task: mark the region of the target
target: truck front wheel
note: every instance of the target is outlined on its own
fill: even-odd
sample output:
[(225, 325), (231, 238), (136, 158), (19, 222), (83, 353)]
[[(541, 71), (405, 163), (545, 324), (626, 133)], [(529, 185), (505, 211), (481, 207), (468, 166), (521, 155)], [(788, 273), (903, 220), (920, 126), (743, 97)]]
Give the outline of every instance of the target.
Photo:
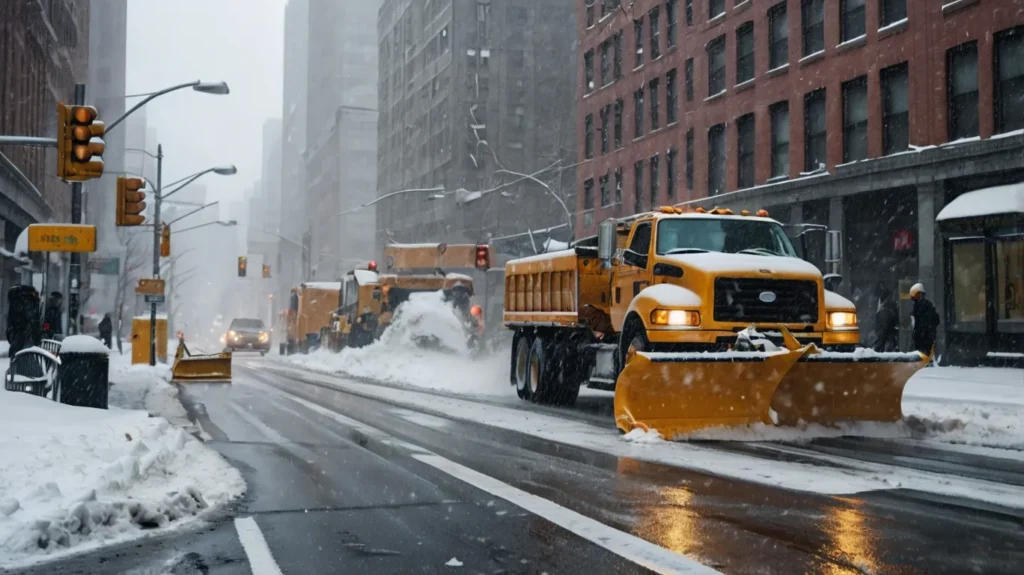
[(640, 319), (635, 316), (627, 319), (622, 332), (619, 344), (619, 353), (617, 370), (620, 374), (625, 367), (629, 357), (630, 353), (650, 351), (650, 346), (643, 323)]

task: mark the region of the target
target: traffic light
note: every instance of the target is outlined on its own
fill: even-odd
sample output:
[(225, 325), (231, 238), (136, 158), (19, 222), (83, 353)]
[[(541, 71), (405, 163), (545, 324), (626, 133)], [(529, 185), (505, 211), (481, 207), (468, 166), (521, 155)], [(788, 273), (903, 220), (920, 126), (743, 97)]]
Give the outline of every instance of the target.
[(90, 106), (69, 106), (58, 102), (58, 133), (57, 176), (64, 181), (73, 182), (82, 182), (102, 176), (104, 167), (102, 156), (106, 147), (101, 137), (105, 134), (105, 124), (97, 119), (97, 110)]
[(271, 270), (270, 265), (266, 264), (265, 263), (262, 267), (262, 275), (264, 279), (272, 278), (271, 277)]
[(163, 224), (161, 232), (161, 242), (160, 247), (161, 257), (169, 257), (171, 254), (171, 231), (169, 225)]
[(476, 250), (476, 268), (484, 271), (490, 268), (490, 249), (488, 245), (477, 245)]
[(116, 226), (139, 226), (145, 222), (145, 218), (141, 214), (146, 206), (145, 202), (146, 194), (141, 190), (145, 185), (145, 181), (139, 178), (118, 177), (117, 182), (115, 222)]
[(238, 256), (238, 277), (246, 277), (247, 265), (247, 256)]

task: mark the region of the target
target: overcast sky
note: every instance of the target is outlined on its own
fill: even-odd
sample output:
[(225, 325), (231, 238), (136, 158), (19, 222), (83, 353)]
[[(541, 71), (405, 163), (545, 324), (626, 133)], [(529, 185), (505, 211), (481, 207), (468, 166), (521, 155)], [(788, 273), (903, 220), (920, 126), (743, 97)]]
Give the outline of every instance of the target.
[(261, 177), (262, 127), (265, 119), (281, 116), (284, 9), (286, 0), (128, 0), (127, 62), (127, 94), (155, 91), (171, 85), (195, 80), (228, 82), (231, 95), (215, 96), (184, 90), (156, 99), (147, 106), (147, 123), (156, 129), (164, 150), (164, 182), (170, 182), (217, 164), (234, 163), (240, 172), (232, 177), (206, 176), (208, 189), (223, 201), (240, 198), (244, 190)]

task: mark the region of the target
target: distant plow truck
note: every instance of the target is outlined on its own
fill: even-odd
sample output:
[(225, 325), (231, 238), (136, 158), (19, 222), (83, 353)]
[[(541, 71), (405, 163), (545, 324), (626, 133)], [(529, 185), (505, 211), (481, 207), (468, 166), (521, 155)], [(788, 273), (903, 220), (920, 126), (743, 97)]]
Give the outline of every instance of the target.
[(857, 348), (860, 338), (855, 307), (849, 300), (827, 289), (817, 267), (800, 259), (780, 223), (768, 217), (767, 211), (733, 213), (725, 209), (685, 211), (669, 206), (625, 219), (602, 222), (598, 236), (577, 242), (572, 249), (509, 261), (505, 268), (504, 324), (514, 332), (509, 377), (520, 398), (539, 403), (572, 405), (582, 385), (614, 391), (615, 425), (624, 432), (655, 429), (668, 439), (705, 428), (754, 424), (794, 426), (813, 423), (831, 425), (846, 421), (897, 421), (902, 417), (901, 400), (905, 383), (931, 359), (919, 353), (879, 353)]

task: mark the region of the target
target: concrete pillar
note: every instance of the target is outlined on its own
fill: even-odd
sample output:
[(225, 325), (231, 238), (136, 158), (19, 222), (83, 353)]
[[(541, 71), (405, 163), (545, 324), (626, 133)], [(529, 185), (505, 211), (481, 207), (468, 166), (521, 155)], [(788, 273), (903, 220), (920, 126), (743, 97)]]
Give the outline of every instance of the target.
[(926, 293), (938, 310), (941, 319), (936, 346), (937, 350), (943, 350), (945, 335), (945, 278), (942, 243), (935, 224), (935, 218), (944, 205), (944, 187), (941, 182), (926, 182), (918, 185), (917, 189), (918, 239), (918, 279), (925, 287)]
[(801, 203), (795, 203), (789, 206), (790, 212), (790, 223), (794, 224), (798, 224), (803, 223), (803, 212)]

